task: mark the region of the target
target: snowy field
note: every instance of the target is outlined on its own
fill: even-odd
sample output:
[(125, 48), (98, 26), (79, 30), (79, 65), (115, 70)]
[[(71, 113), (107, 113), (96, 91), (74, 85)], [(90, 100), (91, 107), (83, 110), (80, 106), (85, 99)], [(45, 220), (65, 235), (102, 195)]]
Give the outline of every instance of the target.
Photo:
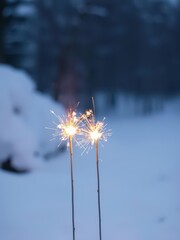
[[(109, 127), (113, 129), (113, 134), (100, 150), (100, 156), (101, 160), (100, 167), (101, 181), (102, 225), (103, 240), (180, 240), (180, 234), (180, 121), (180, 107), (174, 108), (170, 103), (165, 112), (144, 117), (134, 117), (123, 119), (115, 115), (108, 116)], [(29, 174), (17, 175), (0, 170), (0, 240), (72, 240), (71, 211), (71, 198), (69, 160), (69, 152), (65, 152), (54, 159), (46, 162), (38, 169)], [(95, 154), (93, 150), (82, 156), (76, 148), (74, 152), (75, 170), (75, 202), (76, 236), (77, 240), (98, 240), (98, 225), (95, 165)]]

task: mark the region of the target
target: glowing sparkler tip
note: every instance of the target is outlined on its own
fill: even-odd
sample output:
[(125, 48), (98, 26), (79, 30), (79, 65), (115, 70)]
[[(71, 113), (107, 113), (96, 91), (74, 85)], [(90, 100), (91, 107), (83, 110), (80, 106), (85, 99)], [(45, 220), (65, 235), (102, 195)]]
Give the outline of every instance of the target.
[(68, 134), (66, 135), (73, 136), (77, 133), (77, 128), (74, 126), (70, 125), (65, 127), (65, 132)]
[(85, 112), (82, 116), (84, 122), (85, 122), (83, 126), (82, 127), (82, 132), (83, 138), (80, 146), (84, 149), (83, 153), (85, 152), (89, 153), (88, 152), (91, 148), (91, 146), (98, 142), (103, 141), (107, 142), (107, 138), (111, 135), (109, 130), (105, 127), (108, 125), (104, 123), (105, 119), (104, 117), (102, 121), (97, 121), (95, 120), (95, 116), (92, 110), (91, 109), (86, 111)]
[(70, 109), (67, 113), (67, 115), (65, 116), (61, 116), (61, 117), (58, 115), (52, 110), (49, 111), (58, 119), (58, 123), (56, 123), (52, 122), (56, 125), (56, 128), (51, 128), (56, 132), (53, 134), (53, 138), (57, 137), (60, 138), (61, 142), (64, 141), (68, 142), (70, 137), (74, 139), (77, 144), (78, 144), (78, 140), (76, 137), (76, 135), (79, 135), (80, 131), (80, 125), (82, 121), (83, 120), (79, 117), (77, 115), (75, 111), (73, 111)]
[(89, 133), (91, 138), (93, 142), (96, 141), (101, 138), (102, 134), (103, 133), (98, 132), (96, 128), (95, 130)]
[(70, 138), (74, 140), (79, 147), (84, 149), (84, 151), (88, 152), (91, 147), (89, 147), (93, 145), (97, 142), (101, 141), (105, 141), (106, 142), (108, 137), (111, 136), (111, 131), (106, 128), (107, 124), (105, 124), (105, 118), (101, 121), (97, 121), (95, 120), (95, 116), (92, 110), (90, 109), (86, 110), (84, 114), (77, 115), (77, 113), (71, 109), (67, 112), (66, 118), (65, 116), (60, 117), (59, 115), (58, 115), (52, 110), (49, 111), (58, 119), (58, 123), (55, 123), (56, 127), (55, 129), (52, 129), (56, 131), (55, 132), (52, 137), (59, 137), (61, 141), (66, 141), (68, 144), (68, 142)]

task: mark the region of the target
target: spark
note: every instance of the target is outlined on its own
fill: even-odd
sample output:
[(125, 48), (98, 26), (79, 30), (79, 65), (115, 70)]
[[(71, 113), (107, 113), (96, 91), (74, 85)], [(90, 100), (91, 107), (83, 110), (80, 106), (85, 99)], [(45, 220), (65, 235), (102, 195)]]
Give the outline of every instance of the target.
[(86, 152), (87, 152), (92, 148), (94, 144), (100, 141), (104, 141), (107, 142), (108, 137), (111, 136), (111, 130), (109, 129), (107, 129), (107, 125), (105, 122), (105, 118), (101, 121), (97, 121), (96, 123), (95, 116), (92, 110), (87, 110), (82, 116), (81, 118), (84, 120), (84, 125), (83, 123), (82, 130), (83, 137), (82, 140), (78, 143), (80, 143), (80, 147), (84, 149), (83, 153)]
[(52, 123), (54, 123), (56, 127), (54, 128), (47, 128), (54, 131), (53, 135), (53, 139), (58, 138), (60, 139), (60, 144), (58, 146), (62, 143), (61, 142), (67, 142), (67, 146), (69, 146), (69, 138), (73, 138), (73, 139), (79, 146), (77, 135), (81, 134), (81, 130), (80, 126), (82, 121), (82, 118), (77, 116), (76, 112), (70, 109), (67, 113), (67, 115), (65, 116), (63, 115), (62, 117), (54, 113), (56, 112), (52, 111), (50, 112), (58, 119), (58, 123), (54, 122)]

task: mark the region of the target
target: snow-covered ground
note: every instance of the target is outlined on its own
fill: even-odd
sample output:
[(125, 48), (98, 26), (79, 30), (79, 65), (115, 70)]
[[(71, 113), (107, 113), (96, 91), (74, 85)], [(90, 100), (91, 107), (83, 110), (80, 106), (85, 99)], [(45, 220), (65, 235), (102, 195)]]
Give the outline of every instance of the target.
[[(109, 127), (113, 130), (113, 135), (100, 151), (101, 194), (102, 212), (102, 224), (103, 240), (180, 240), (180, 234), (180, 121), (180, 107), (175, 109), (171, 103), (164, 113), (142, 117), (121, 118), (115, 115), (108, 116)], [(39, 169), (32, 173), (23, 175), (15, 175), (0, 170), (0, 240), (72, 240), (71, 211), (71, 192), (70, 185), (69, 156), (68, 151), (55, 159), (46, 163)], [(77, 240), (98, 240), (98, 222), (95, 165), (95, 154), (93, 150), (82, 156), (79, 150), (75, 148), (74, 154), (75, 168), (75, 211)]]

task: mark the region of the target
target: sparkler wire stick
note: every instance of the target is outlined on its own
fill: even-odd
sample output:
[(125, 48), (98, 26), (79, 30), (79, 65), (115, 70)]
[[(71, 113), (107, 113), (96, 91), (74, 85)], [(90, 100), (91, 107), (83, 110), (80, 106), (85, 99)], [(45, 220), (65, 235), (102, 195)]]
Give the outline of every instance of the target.
[(96, 162), (97, 178), (97, 185), (98, 201), (98, 205), (99, 221), (99, 236), (100, 240), (102, 239), (101, 226), (101, 209), (100, 194), (100, 182), (99, 167), (99, 156), (98, 152), (99, 154), (98, 149), (98, 141), (97, 139), (95, 143), (96, 147)]
[(66, 117), (63, 116), (61, 117), (55, 114), (54, 111), (51, 111), (52, 114), (58, 119), (59, 123), (57, 125), (55, 122), (56, 127), (55, 129), (51, 128), (49, 128), (55, 131), (55, 132), (53, 135), (54, 138), (53, 139), (56, 137), (60, 138), (61, 142), (64, 141), (68, 143), (68, 145), (70, 156), (70, 165), (71, 185), (71, 193), (72, 213), (72, 226), (73, 240), (75, 240), (75, 227), (74, 200), (74, 170), (73, 151), (73, 139), (78, 145), (78, 139), (76, 139), (76, 135), (80, 134), (80, 127), (82, 119), (76, 117), (76, 113), (70, 109), (70, 111), (68, 112)]
[(83, 127), (82, 131), (84, 135), (84, 138), (81, 143), (82, 147), (88, 152), (91, 147), (93, 146), (95, 147), (96, 165), (97, 183), (98, 203), (98, 210), (99, 230), (99, 239), (102, 240), (102, 236), (101, 217), (101, 205), (100, 186), (100, 182), (99, 163), (99, 142), (103, 140), (107, 142), (107, 138), (111, 135), (111, 131), (106, 129), (106, 125), (104, 122), (104, 118), (103, 121), (96, 121), (94, 111), (95, 113), (95, 107), (94, 100), (92, 97), (94, 112), (91, 110), (87, 110), (83, 116), (84, 122), (85, 120), (85, 124)]
[(71, 174), (71, 190), (72, 206), (72, 219), (73, 235), (73, 240), (75, 240), (75, 226), (74, 211), (74, 179), (73, 164), (73, 147), (72, 140), (72, 136), (69, 136), (69, 144), (70, 154), (70, 158)]

